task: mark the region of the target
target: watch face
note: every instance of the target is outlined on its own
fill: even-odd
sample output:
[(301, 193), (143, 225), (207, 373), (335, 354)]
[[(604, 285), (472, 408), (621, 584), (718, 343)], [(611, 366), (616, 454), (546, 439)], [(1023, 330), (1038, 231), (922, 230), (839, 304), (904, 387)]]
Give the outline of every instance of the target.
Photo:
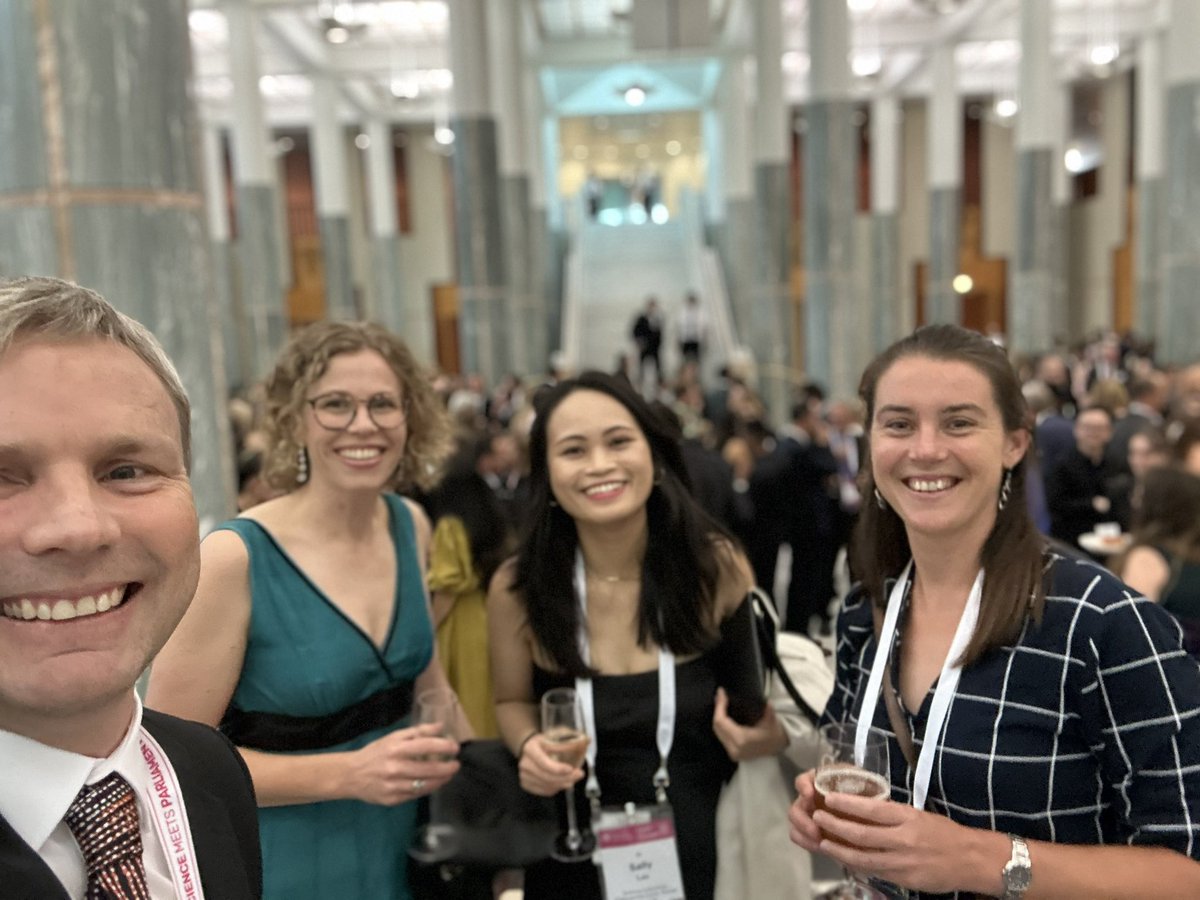
[(1006, 889), (1010, 891), (1024, 891), (1030, 886), (1031, 880), (1031, 869), (1027, 866), (1012, 866), (1006, 868), (1005, 875)]

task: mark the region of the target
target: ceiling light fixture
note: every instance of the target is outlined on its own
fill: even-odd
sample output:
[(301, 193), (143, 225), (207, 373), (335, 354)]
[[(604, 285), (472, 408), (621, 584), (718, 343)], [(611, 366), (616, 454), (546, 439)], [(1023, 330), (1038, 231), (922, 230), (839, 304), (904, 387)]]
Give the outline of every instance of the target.
[(1004, 97), (996, 100), (994, 106), (995, 114), (1001, 118), (1010, 118), (1016, 115), (1018, 111), (1018, 105), (1016, 101), (1010, 97)]
[(1095, 46), (1090, 50), (1089, 57), (1091, 63), (1095, 66), (1107, 66), (1114, 62), (1119, 56), (1119, 46), (1114, 43), (1102, 43)]
[(851, 68), (854, 74), (859, 77), (868, 77), (878, 74), (882, 69), (882, 56), (878, 50), (858, 51), (852, 55)]
[(645, 103), (647, 96), (647, 90), (639, 85), (634, 85), (624, 89), (623, 96), (626, 104), (633, 107), (640, 107)]
[(365, 30), (369, 24), (362, 20), (355, 9), (352, 0), (317, 0), (317, 19), (326, 41), (331, 44), (341, 45), (346, 43), (354, 36)]

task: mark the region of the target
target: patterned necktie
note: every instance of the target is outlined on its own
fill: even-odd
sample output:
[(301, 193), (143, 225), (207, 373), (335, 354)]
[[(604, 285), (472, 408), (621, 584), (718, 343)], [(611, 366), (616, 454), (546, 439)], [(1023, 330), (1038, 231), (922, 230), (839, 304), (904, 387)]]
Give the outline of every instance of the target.
[(65, 819), (83, 854), (87, 870), (86, 900), (150, 900), (144, 867), (136, 801), (132, 788), (118, 773), (114, 772), (95, 785), (84, 785), (68, 810)]

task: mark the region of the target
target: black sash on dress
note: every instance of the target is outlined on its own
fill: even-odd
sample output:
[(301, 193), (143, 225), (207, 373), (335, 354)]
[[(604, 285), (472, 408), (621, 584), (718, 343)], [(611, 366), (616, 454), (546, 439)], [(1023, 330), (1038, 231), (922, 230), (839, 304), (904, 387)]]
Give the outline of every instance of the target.
[(395, 724), (410, 712), (413, 700), (413, 681), (406, 680), (384, 689), (331, 715), (306, 717), (264, 712), (245, 711), (230, 705), (218, 727), (237, 746), (270, 752), (317, 751), (342, 744), (373, 730)]

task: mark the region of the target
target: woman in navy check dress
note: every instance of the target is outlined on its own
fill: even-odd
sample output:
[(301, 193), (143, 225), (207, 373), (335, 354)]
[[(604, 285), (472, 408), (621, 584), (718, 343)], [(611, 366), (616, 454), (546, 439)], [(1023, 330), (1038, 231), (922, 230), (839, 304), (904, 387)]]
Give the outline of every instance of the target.
[[(812, 772), (799, 776), (791, 816), (793, 841), (805, 849), (826, 853), (857, 872), (907, 890), (910, 896), (1097, 897), (1200, 896), (1200, 670), (1181, 647), (1180, 629), (1164, 612), (1095, 564), (1048, 553), (1021, 500), (1030, 441), (1018, 379), (1003, 352), (983, 337), (953, 325), (924, 327), (887, 350), (867, 368), (861, 384), (869, 428), (864, 506), (853, 545), (853, 565), (862, 582), (848, 597), (839, 620), (836, 687), (825, 718), (877, 729), (887, 734), (892, 792), (889, 801), (830, 795), (828, 812), (814, 812)], [(832, 845), (821, 830), (852, 846)]]

